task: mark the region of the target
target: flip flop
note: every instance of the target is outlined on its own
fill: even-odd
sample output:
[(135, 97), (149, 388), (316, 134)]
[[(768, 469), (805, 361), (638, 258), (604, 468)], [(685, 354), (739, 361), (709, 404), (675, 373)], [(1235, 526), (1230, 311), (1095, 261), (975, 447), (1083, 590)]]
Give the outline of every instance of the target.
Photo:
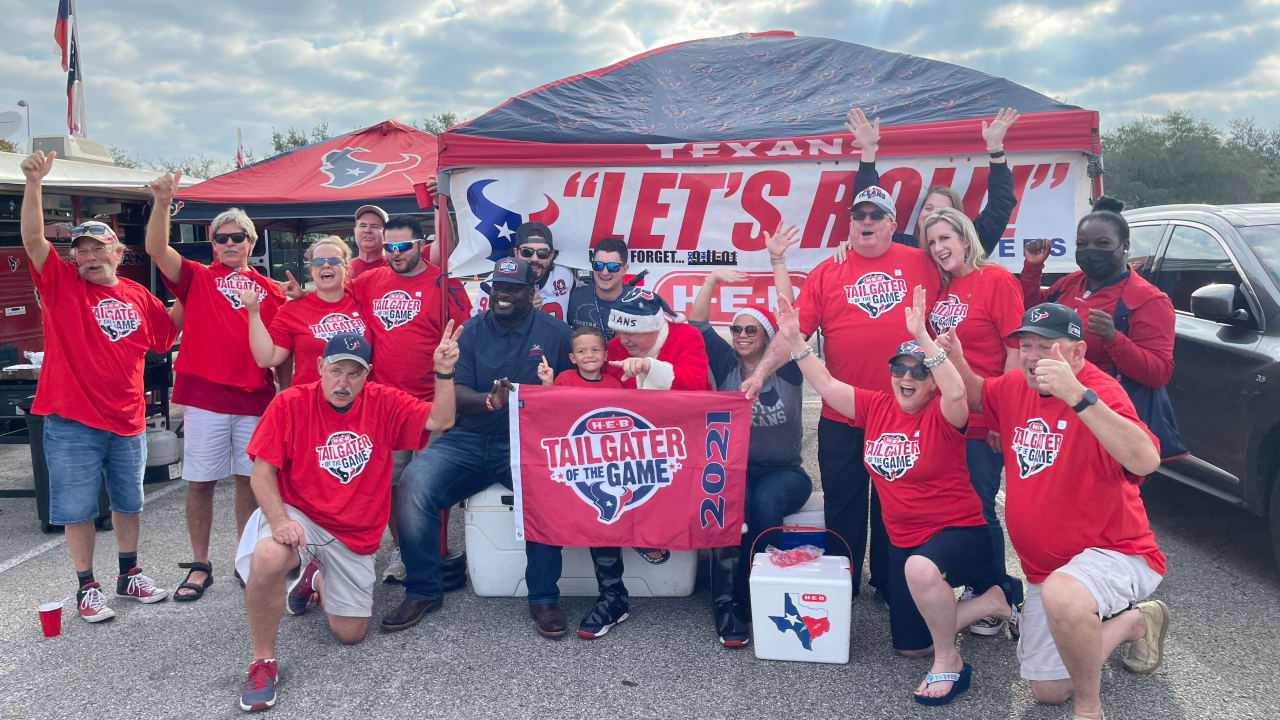
[(935, 682), (952, 681), (953, 685), (949, 692), (944, 695), (935, 697), (922, 695), (914, 692), (912, 694), (914, 700), (920, 704), (930, 706), (938, 706), (950, 703), (955, 697), (969, 689), (971, 674), (971, 665), (964, 662), (961, 672), (927, 673), (925, 679), (926, 686)]
[[(666, 549), (635, 547), (634, 549), (648, 563), (654, 565), (660, 565), (666, 562), (670, 559), (670, 551)], [(660, 556), (656, 558), (650, 555), (657, 552), (661, 552)]]
[[(205, 562), (179, 563), (179, 568), (188, 570), (186, 580), (190, 579), (192, 572), (201, 571), (207, 573), (203, 583), (184, 582), (177, 587), (172, 596), (175, 602), (191, 602), (200, 599), (207, 588), (213, 584), (212, 564)], [(193, 592), (189, 594), (181, 594), (177, 591), (185, 588)]]

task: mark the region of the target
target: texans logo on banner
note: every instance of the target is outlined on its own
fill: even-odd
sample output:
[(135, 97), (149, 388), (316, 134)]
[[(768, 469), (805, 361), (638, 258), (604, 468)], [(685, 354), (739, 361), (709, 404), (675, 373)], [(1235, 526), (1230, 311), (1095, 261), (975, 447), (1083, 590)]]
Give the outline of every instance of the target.
[(890, 482), (900, 478), (914, 466), (921, 454), (920, 445), (917, 440), (908, 439), (906, 435), (901, 433), (884, 433), (878, 439), (865, 441), (864, 460), (875, 472)]
[(597, 509), (599, 523), (613, 524), (627, 511), (641, 505), (670, 484), (686, 456), (684, 432), (679, 428), (654, 426), (640, 415), (618, 408), (606, 408), (586, 414), (574, 422), (567, 436), (544, 438), (541, 443), (553, 481), (572, 487), (580, 500)]
[(1033, 418), (1023, 427), (1015, 428), (1011, 446), (1017, 459), (1021, 478), (1026, 478), (1039, 472), (1053, 464), (1062, 449), (1064, 437), (1061, 433), (1051, 432), (1047, 423), (1042, 418)]
[(485, 194), (487, 188), (497, 180), (483, 179), (473, 183), (467, 188), (466, 195), (468, 207), (478, 220), (475, 229), (488, 240), (491, 250), (488, 259), (495, 261), (505, 256), (509, 256), (515, 232), (525, 221), (542, 223), (549, 226), (554, 223), (559, 216), (559, 208), (549, 195), (543, 194), (545, 205), (542, 209), (521, 214), (487, 198)]
[(309, 325), (309, 329), (315, 338), (326, 341), (339, 333), (346, 332), (353, 332), (363, 335), (366, 328), (362, 320), (357, 317), (350, 317), (343, 313), (328, 313), (317, 323)]
[[(407, 153), (396, 153), (400, 158), (380, 162), (378, 158), (370, 157), (370, 150), (358, 147), (346, 147), (326, 152), (322, 157), (322, 163), (319, 169), (329, 179), (320, 186), (335, 188), (346, 188), (367, 183), (395, 173), (408, 171), (418, 166), (422, 161), (419, 155)], [(365, 154), (365, 157), (353, 157), (357, 153)]]
[(317, 459), (319, 466), (329, 472), (343, 484), (348, 484), (362, 471), (371, 457), (373, 446), (371, 439), (366, 433), (358, 435), (349, 431), (339, 431), (329, 435), (325, 445), (316, 447)]
[(111, 342), (115, 342), (129, 335), (139, 328), (141, 324), (141, 317), (131, 305), (114, 298), (103, 298), (92, 309), (93, 315), (101, 330)]
[(949, 294), (944, 298), (940, 298), (930, 313), (929, 322), (937, 335), (943, 334), (959, 325), (967, 316), (968, 304), (963, 302), (954, 294)]
[(413, 320), (421, 310), (421, 300), (411, 296), (405, 290), (393, 290), (371, 302), (371, 312), (383, 323), (384, 329), (389, 330), (399, 327)]
[(229, 301), (233, 309), (239, 309), (243, 307), (240, 296), (243, 290), (254, 290), (257, 294), (257, 298), (260, 303), (266, 297), (266, 293), (262, 289), (257, 282), (248, 276), (238, 272), (234, 272), (215, 278), (215, 286)]
[(874, 319), (886, 312), (903, 300), (907, 294), (907, 283), (899, 277), (893, 277), (881, 271), (873, 271), (863, 275), (853, 284), (844, 286), (847, 302), (860, 308)]
[(793, 632), (799, 640), (803, 649), (812, 651), (812, 642), (831, 630), (830, 620), (826, 610), (807, 606), (795, 600), (797, 593), (784, 593), (783, 616), (769, 616), (783, 635)]

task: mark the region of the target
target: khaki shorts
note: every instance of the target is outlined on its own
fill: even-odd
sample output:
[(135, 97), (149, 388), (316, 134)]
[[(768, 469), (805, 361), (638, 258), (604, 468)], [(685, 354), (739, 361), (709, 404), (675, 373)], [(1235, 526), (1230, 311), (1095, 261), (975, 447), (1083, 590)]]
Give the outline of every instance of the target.
[[(323, 602), (325, 611), (335, 616), (371, 618), (375, 580), (374, 556), (357, 554), (294, 507), (286, 504), (285, 508), (288, 515), (303, 527), (306, 545), (299, 551), (299, 566), (289, 574), (293, 578), (314, 556), (319, 558), (320, 568), (318, 572), (323, 578)], [(237, 550), (235, 565), (244, 580), (248, 582), (252, 553), (261, 539), (271, 537), (270, 526), (260, 509), (254, 511), (247, 523)]]
[(260, 420), (259, 416), (236, 415), (214, 412), (189, 406), (183, 406), (184, 432), (182, 478), (192, 482), (205, 482), (216, 481), (231, 475), (250, 476), (253, 462), (245, 451)]
[[(1099, 619), (1103, 619), (1119, 613), (1150, 596), (1164, 577), (1151, 569), (1144, 557), (1101, 548), (1087, 548), (1056, 571), (1071, 575), (1086, 586), (1097, 603)], [(1029, 584), (1020, 622), (1021, 635), (1017, 648), (1021, 677), (1028, 680), (1041, 681), (1068, 679), (1069, 675), (1060, 657), (1048, 628), (1041, 598), (1041, 584)]]

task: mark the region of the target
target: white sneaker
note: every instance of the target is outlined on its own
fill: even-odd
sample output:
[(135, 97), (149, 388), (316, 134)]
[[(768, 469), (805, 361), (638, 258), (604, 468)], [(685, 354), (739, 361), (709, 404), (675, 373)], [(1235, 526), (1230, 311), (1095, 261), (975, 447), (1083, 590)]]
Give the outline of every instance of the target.
[(390, 562), (384, 571), (382, 579), (384, 583), (398, 583), (403, 581), (406, 575), (407, 571), (402, 559), (400, 547), (394, 547), (392, 551)]

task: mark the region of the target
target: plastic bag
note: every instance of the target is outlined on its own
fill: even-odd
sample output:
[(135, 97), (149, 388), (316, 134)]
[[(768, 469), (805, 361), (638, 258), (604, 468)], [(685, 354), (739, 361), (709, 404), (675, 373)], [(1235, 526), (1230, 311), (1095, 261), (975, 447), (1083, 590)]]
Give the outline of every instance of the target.
[(787, 567), (809, 562), (816, 562), (824, 553), (824, 549), (811, 544), (807, 544), (786, 550), (782, 550), (770, 545), (765, 549), (771, 563), (780, 567)]

